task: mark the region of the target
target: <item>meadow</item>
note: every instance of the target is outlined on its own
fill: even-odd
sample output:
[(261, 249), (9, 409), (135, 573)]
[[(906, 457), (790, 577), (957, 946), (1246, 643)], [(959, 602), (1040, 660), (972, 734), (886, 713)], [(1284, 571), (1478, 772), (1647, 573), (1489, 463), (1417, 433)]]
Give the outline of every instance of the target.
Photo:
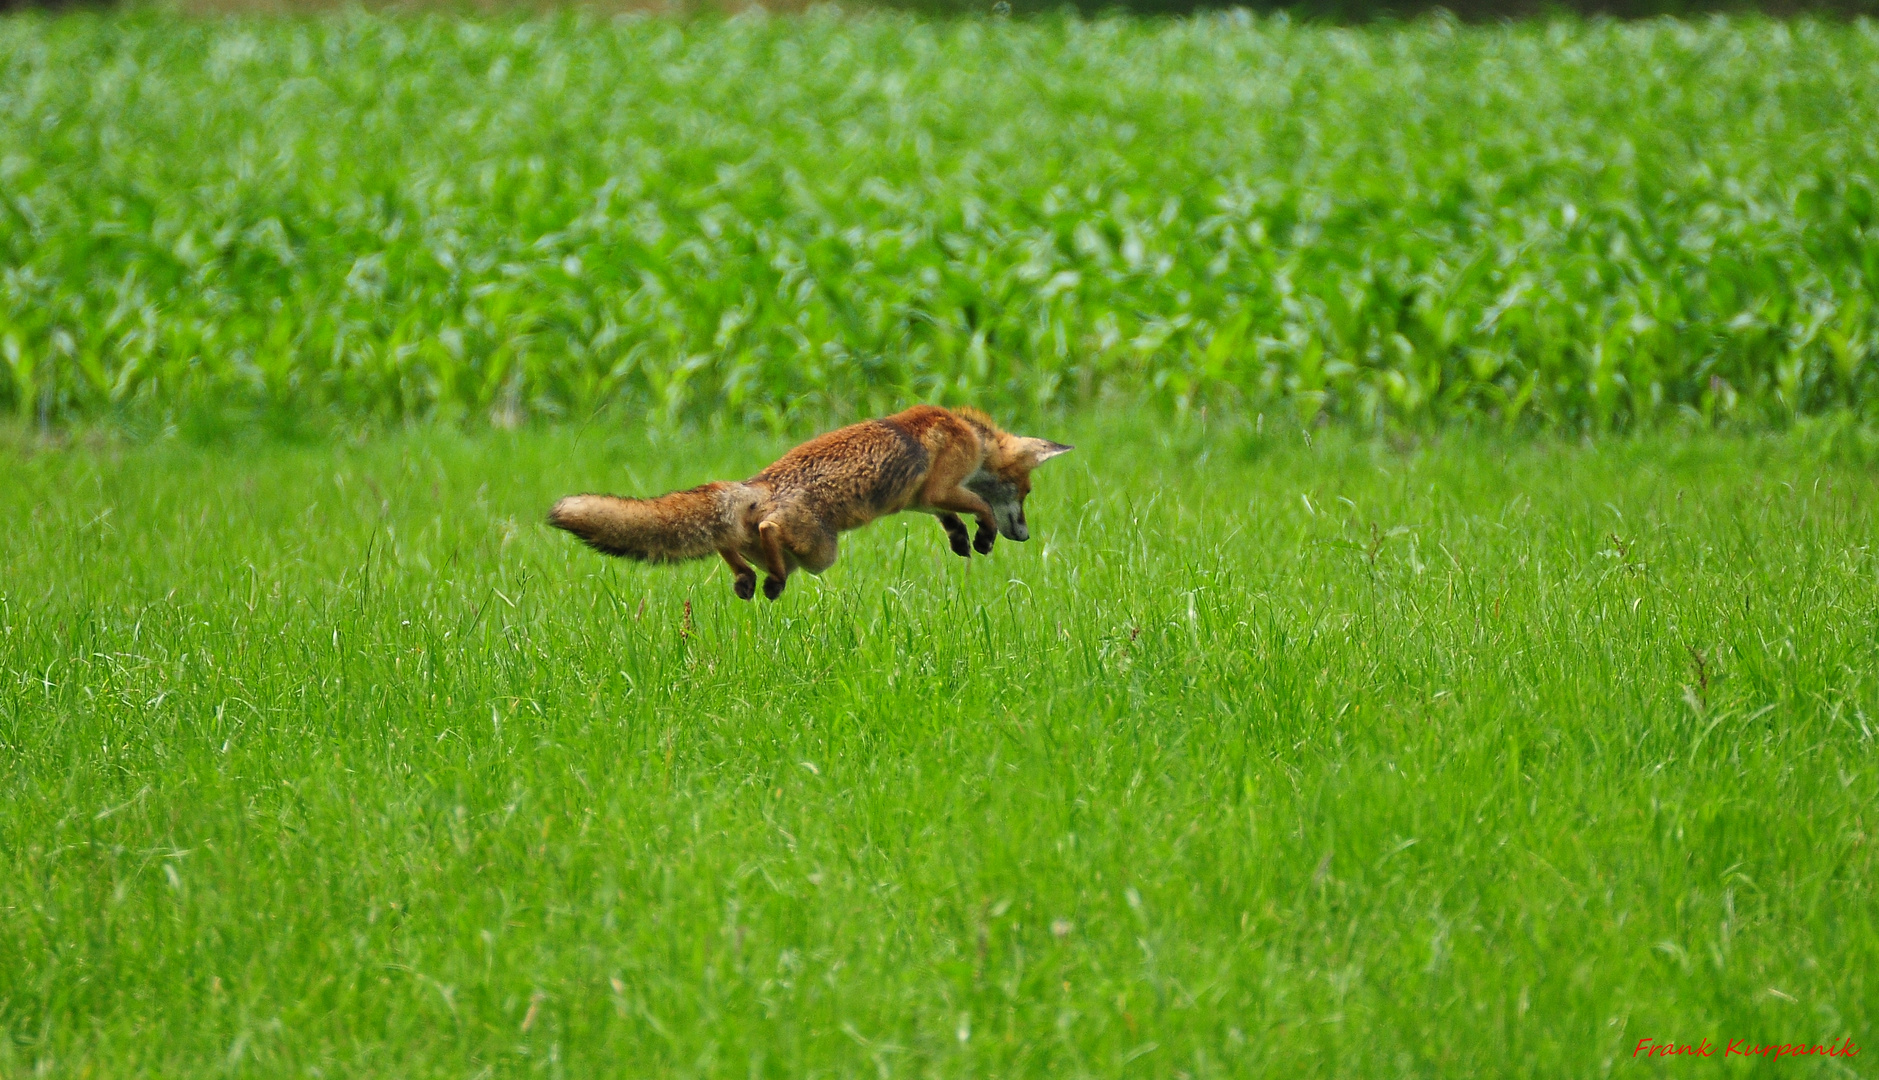
[[(1039, 472), (1029, 542), (958, 560), (930, 518), (893, 518), (847, 538), (841, 562), (772, 603), (738, 601), (715, 561), (658, 570), (602, 559), (540, 522), (551, 499), (573, 489), (646, 492), (754, 471), (786, 443), (759, 434), (695, 439), (600, 424), (502, 432), (431, 428), (351, 442), (197, 447), (181, 440), (7, 443), (0, 544), (0, 1076), (1497, 1076), (1696, 1075), (1869, 1076), (1879, 963), (1875, 852), (1879, 480), (1870, 464), (1800, 436), (1674, 436), (1581, 443), (1455, 435), (1411, 445), (1282, 427), (1082, 416), (1049, 429), (1079, 449)], [(1639, 1041), (1835, 1045), (1850, 1035), (1861, 1056), (1693, 1063), (1632, 1058)]]
[[(1303, 25), (1276, 18), (931, 20), (881, 13), (689, 19), (384, 14), (203, 18), (139, 10), (0, 17), (0, 780), (0, 1076), (1340, 1076), (1871, 1075), (1879, 958), (1874, 831), (1879, 824), (1879, 427), (1879, 27), (1868, 21)], [(721, 564), (652, 569), (601, 559), (541, 521), (554, 497), (587, 489), (643, 495), (753, 472), (815, 427), (924, 401), (971, 403), (1078, 450), (1038, 472), (1030, 542), (959, 560), (929, 518), (894, 518), (845, 539), (841, 562), (772, 603), (737, 601)], [(1861, 1056), (1720, 1057), (1727, 1046), (1846, 1045)], [(1705, 1063), (1635, 1057), (1643, 1041), (1712, 1045)]]
[(1184, 21), (920, 19), (827, 11), (804, 18), (640, 19), (343, 15), (189, 20), (153, 12), (0, 19), (0, 409), (52, 424), (104, 419), (220, 430), (258, 417), (290, 429), (309, 417), (579, 419), (606, 405), (777, 431), (889, 410), (911, 400), (973, 401), (1008, 413), (1108, 403), (1229, 408), (1419, 429), (1453, 421), (1518, 430), (1634, 429), (1695, 421), (1780, 424), (1825, 411), (1871, 412), (1878, 350), (1879, 25), (1870, 21), (1544, 22), (1465, 28), (1443, 20), (1350, 30), (1218, 14)]

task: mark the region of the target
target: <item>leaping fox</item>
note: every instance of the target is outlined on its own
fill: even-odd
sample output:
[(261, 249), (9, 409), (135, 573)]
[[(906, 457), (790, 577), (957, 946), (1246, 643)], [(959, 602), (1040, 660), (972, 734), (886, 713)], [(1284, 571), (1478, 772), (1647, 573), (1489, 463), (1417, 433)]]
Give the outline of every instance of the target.
[(1022, 504), (1032, 488), (1029, 475), (1039, 464), (1073, 448), (1050, 441), (1007, 434), (979, 411), (921, 405), (889, 417), (851, 425), (804, 442), (747, 482), (714, 482), (647, 500), (588, 494), (564, 497), (551, 509), (548, 521), (603, 553), (659, 564), (720, 555), (734, 572), (733, 592), (743, 600), (754, 597), (756, 581), (752, 560), (765, 569), (764, 596), (776, 600), (796, 567), (818, 575), (836, 561), (839, 534), (906, 509), (936, 515), (957, 555), (969, 557), (967, 531), (958, 514), (971, 514), (978, 522), (970, 548), (989, 555), (998, 534), (1019, 542), (1029, 537)]

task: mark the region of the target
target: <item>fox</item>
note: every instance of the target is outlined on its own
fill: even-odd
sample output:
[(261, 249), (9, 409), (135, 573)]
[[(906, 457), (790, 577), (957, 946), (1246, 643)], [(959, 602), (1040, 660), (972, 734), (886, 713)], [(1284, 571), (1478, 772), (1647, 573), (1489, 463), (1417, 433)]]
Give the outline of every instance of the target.
[[(1041, 464), (1074, 448), (1049, 440), (1008, 434), (978, 409), (918, 405), (896, 414), (843, 427), (802, 443), (752, 478), (742, 482), (717, 481), (647, 499), (582, 493), (559, 499), (548, 513), (548, 524), (567, 531), (600, 553), (650, 563), (673, 563), (718, 555), (731, 568), (734, 595), (748, 601), (756, 592), (756, 563), (765, 571), (764, 594), (772, 602), (781, 596), (792, 572), (799, 569), (818, 576), (837, 561), (839, 535), (904, 510), (936, 516), (957, 556), (990, 555), (998, 535), (1020, 543), (1030, 538), (1023, 505), (1032, 488), (1030, 474)], [(969, 540), (961, 514), (976, 519), (976, 531)]]

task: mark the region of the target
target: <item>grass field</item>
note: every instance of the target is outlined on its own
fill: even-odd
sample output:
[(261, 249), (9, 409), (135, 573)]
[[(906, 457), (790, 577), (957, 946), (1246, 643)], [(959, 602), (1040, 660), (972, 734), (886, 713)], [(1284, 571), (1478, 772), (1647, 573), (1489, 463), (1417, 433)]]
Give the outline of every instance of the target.
[[(766, 438), (622, 435), (613, 423), (468, 436), (448, 428), (316, 445), (8, 441), (0, 454), (0, 894), (0, 1076), (1337, 1076), (1872, 1075), (1879, 925), (1874, 883), (1879, 709), (1879, 484), (1870, 465), (1799, 436), (1518, 443), (1460, 436), (1397, 448), (1336, 433), (1083, 419), (1042, 430), (1080, 448), (1039, 473), (1030, 543), (959, 561), (928, 518), (892, 519), (849, 537), (839, 565), (772, 604), (735, 601), (720, 565), (650, 570), (600, 559), (539, 522), (551, 498), (578, 488), (644, 492), (753, 471), (785, 444)], [(1639, 1040), (1822, 1044), (1852, 1036), (1859, 1058), (1650, 1062), (1630, 1057)]]
[(1544, 23), (1464, 28), (1439, 20), (1353, 31), (1216, 15), (1189, 21), (925, 21), (882, 14), (695, 21), (414, 17), (192, 20), (150, 13), (0, 19), (0, 411), (52, 420), (121, 417), (211, 423), (226, 409), (302, 421), (309, 410), (381, 417), (584, 416), (603, 403), (787, 431), (930, 399), (1025, 411), (1106, 400), (1237, 407), (1419, 429), (1456, 417), (1515, 428), (1627, 429), (1700, 419), (1772, 422), (1879, 401), (1879, 24), (1864, 22)]
[[(1220, 15), (1181, 21), (920, 19), (883, 14), (685, 20), (368, 14), (212, 19), (138, 11), (0, 17), (0, 804), (0, 1077), (926, 1076), (1872, 1076), (1879, 981), (1879, 552), (1879, 24), (1744, 20), (1322, 27)], [(737, 601), (717, 563), (653, 570), (600, 559), (541, 522), (554, 497), (582, 489), (641, 494), (751, 474), (811, 427), (926, 400), (982, 404), (1079, 450), (1039, 471), (1030, 542), (960, 561), (928, 518), (893, 519), (849, 538), (841, 562), (772, 603)], [(1643, 1059), (1638, 1043), (1828, 1046), (1851, 1037), (1861, 1057)]]

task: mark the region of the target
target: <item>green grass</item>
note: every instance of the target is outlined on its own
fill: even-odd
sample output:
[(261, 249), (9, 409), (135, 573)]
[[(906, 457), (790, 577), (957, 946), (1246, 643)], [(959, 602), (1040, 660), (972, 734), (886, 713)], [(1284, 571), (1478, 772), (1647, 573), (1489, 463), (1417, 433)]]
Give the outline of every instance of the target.
[[(436, 428), (334, 445), (39, 444), (16, 434), (0, 453), (0, 901), (0, 1076), (1055, 1076), (1870, 1075), (1879, 974), (1879, 900), (1874, 891), (1879, 708), (1879, 483), (1869, 463), (1799, 437), (1520, 443), (1457, 436), (1398, 447), (1341, 435), (1080, 421), (1040, 431), (1080, 446), (1039, 473), (1030, 543), (959, 561), (927, 518), (894, 518), (847, 538), (841, 562), (773, 604), (735, 601), (720, 565), (647, 569), (601, 559), (540, 523), (551, 498), (579, 488), (641, 492), (754, 472), (784, 442), (620, 435), (607, 425), (466, 435)], [(1633, 1062), (1638, 1039), (1817, 1043), (1849, 1036), (1863, 1055), (1829, 1061)]]
[(201, 20), (137, 13), (0, 18), (0, 411), (31, 417), (190, 417), (223, 411), (389, 417), (585, 414), (606, 403), (782, 430), (882, 411), (903, 400), (977, 401), (1009, 412), (1110, 398), (1176, 408), (1212, 402), (1418, 428), (1459, 416), (1512, 426), (1602, 430), (1735, 417), (1771, 423), (1879, 399), (1879, 23), (1738, 21), (1459, 26), (1439, 20), (1353, 31), (1216, 15), (1185, 21), (931, 21), (881, 14), (762, 20), (463, 19), (366, 15)]

